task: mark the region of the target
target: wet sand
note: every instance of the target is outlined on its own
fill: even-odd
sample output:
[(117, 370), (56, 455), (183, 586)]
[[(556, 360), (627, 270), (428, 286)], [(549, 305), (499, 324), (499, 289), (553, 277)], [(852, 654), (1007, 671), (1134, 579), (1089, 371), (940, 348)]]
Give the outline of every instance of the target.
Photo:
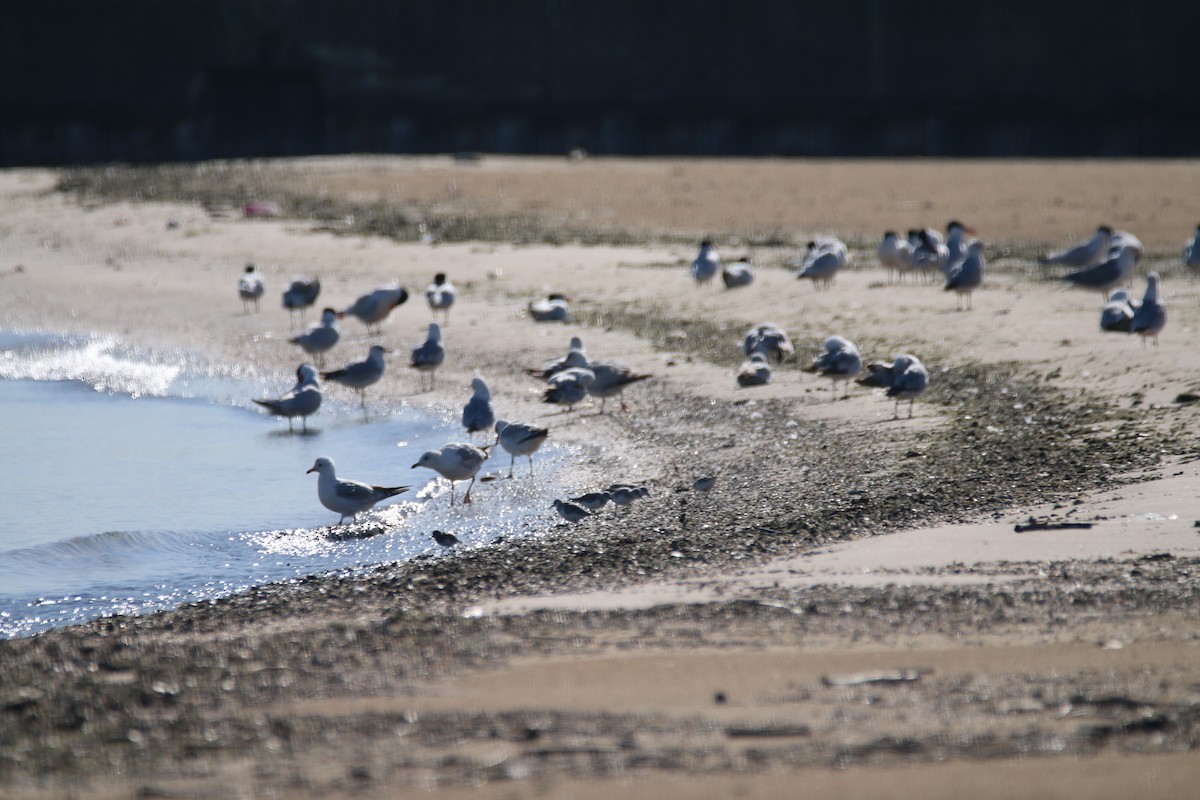
[[(141, 346), (185, 346), (207, 357), (286, 377), (297, 362), (277, 295), (294, 274), (321, 274), (326, 302), (341, 307), (375, 285), (398, 279), (415, 295), (386, 325), (384, 343), (404, 353), (419, 342), (430, 317), (419, 292), (441, 270), (462, 290), (445, 332), (448, 356), (434, 392), (418, 393), (418, 376), (392, 366), (381, 387), (388, 399), (460, 409), (476, 371), (488, 378), (503, 416), (541, 421), (580, 452), (566, 479), (579, 492), (631, 478), (652, 488), (649, 501), (567, 528), (548, 513), (539, 537), (378, 570), (358, 579), (319, 578), (146, 618), (110, 620), (0, 645), (6, 669), (0, 679), (0, 778), (16, 796), (392, 795), (403, 789), (473, 797), (776, 794), (802, 780), (818, 794), (962, 796), (964, 781), (983, 796), (1117, 797), (1133, 786), (1156, 797), (1187, 797), (1200, 769), (1184, 752), (1196, 746), (1197, 570), (1195, 404), (1178, 399), (1196, 391), (1197, 284), (1179, 264), (1178, 247), (1195, 226), (1196, 163), (566, 162), (488, 158), (476, 165), (436, 159), (345, 159), (209, 168), (203, 176), (131, 171), (112, 183), (142, 186), (140, 199), (56, 193), (53, 172), (0, 173), (0, 318), (4, 327), (109, 331)], [(830, 292), (817, 292), (781, 268), (811, 231), (828, 230), (865, 243), (885, 227), (938, 226), (955, 215), (997, 243), (971, 313), (935, 286), (890, 284), (867, 247)], [(1171, 319), (1157, 349), (1098, 331), (1099, 297), (1061, 290), (1029, 257), (1082, 236), (1104, 220), (1134, 230), (1149, 246), (1139, 272), (1162, 271)], [(826, 383), (785, 364), (768, 387), (738, 390), (732, 378), (745, 328), (768, 319), (789, 329), (804, 363), (829, 333), (848, 335), (870, 359), (913, 351), (931, 368), (932, 385), (911, 419), (892, 420), (892, 402), (861, 388), (832, 403)], [(656, 377), (628, 391), (629, 413), (549, 412), (521, 369), (563, 352), (570, 335), (582, 335), (591, 356), (621, 360)], [(694, 288), (685, 270), (700, 231), (761, 266), (755, 285), (738, 291)], [(398, 208), (397, 233), (417, 224), (448, 240), (470, 218), (478, 231), (519, 231), (519, 240), (422, 243), (358, 234), (384, 205)], [(524, 317), (524, 303), (557, 288), (574, 297), (576, 325), (536, 325)], [(233, 287), (246, 260), (265, 271), (269, 289), (261, 314), (244, 314)], [(283, 193), (284, 220), (243, 220), (231, 209), (269, 189)], [(550, 244), (559, 228), (595, 231), (598, 244)], [(1096, 527), (1015, 533), (1027, 517)], [(350, 319), (339, 357), (374, 342)], [(686, 490), (703, 473), (721, 475), (709, 496)]]

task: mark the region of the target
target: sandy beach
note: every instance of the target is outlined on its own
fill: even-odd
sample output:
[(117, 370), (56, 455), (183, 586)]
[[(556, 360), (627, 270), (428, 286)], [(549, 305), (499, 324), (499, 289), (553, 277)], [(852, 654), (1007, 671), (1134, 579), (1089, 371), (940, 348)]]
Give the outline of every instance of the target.
[[(0, 171), (0, 329), (107, 333), (146, 350), (182, 348), (281, 385), (299, 363), (279, 294), (293, 275), (320, 275), (325, 303), (341, 309), (375, 286), (397, 281), (413, 294), (375, 338), (347, 319), (342, 354), (379, 341), (403, 354), (421, 342), (431, 317), (420, 292), (442, 271), (461, 291), (444, 331), (447, 356), (432, 392), (421, 392), (415, 371), (390, 367), (378, 391), (386, 400), (458, 413), (474, 374), (486, 377), (504, 417), (544, 423), (575, 454), (560, 479), (578, 493), (627, 479), (649, 486), (648, 500), (568, 527), (549, 511), (537, 536), (377, 569), (353, 578), (322, 576), (146, 617), (109, 619), (0, 644), (0, 795), (16, 797), (438, 796), (471, 798), (792, 796), (957, 797), (1191, 797), (1200, 774), (1200, 624), (1200, 360), (1192, 343), (1200, 322), (1200, 286), (1178, 255), (1196, 225), (1200, 162), (1011, 162), (530, 159), (348, 158), (66, 172)], [(1035, 256), (1084, 238), (1102, 222), (1135, 232), (1147, 247), (1131, 287), (1140, 298), (1148, 271), (1161, 272), (1169, 320), (1157, 346), (1099, 330), (1100, 293), (1067, 289)], [(873, 252), (883, 230), (941, 226), (954, 217), (978, 229), (989, 263), (968, 312), (939, 285), (891, 282)], [(929, 366), (930, 387), (908, 420), (879, 392), (856, 386), (833, 403), (828, 381), (800, 371), (832, 333), (852, 338), (868, 361), (914, 352)], [(547, 406), (525, 369), (564, 352), (571, 335), (582, 336), (590, 357), (617, 360), (654, 377), (626, 391), (627, 413), (591, 402), (569, 415)], [(739, 389), (734, 378), (746, 329), (769, 320), (788, 330), (799, 354), (762, 387)], [(845, 237), (854, 261), (825, 292), (786, 269), (812, 234)], [(686, 269), (702, 236), (758, 268), (751, 287), (696, 287)], [(269, 285), (261, 313), (245, 313), (234, 288), (244, 263), (255, 262)], [(571, 324), (534, 324), (525, 304), (556, 290), (572, 297)], [(279, 218), (245, 219), (239, 209), (252, 199), (279, 203)], [(711, 494), (689, 488), (704, 474), (719, 476)], [(1049, 526), (1017, 533), (1031, 518)]]

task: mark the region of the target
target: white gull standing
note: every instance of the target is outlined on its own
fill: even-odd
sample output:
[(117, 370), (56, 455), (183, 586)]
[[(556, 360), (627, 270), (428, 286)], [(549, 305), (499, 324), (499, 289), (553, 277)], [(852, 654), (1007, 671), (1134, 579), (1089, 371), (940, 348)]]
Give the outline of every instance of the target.
[(488, 451), (491, 446), (480, 447), (466, 443), (448, 443), (439, 449), (425, 452), (412, 468), (424, 467), (435, 471), (451, 482), (450, 504), (454, 504), (454, 484), (459, 481), (471, 479), (462, 503), (467, 504), (471, 503), (470, 493), (479, 470), (488, 457)]
[(709, 284), (721, 270), (721, 262), (719, 253), (717, 248), (711, 240), (705, 239), (700, 244), (699, 252), (690, 265), (690, 273), (698, 287)]
[(941, 269), (947, 274), (961, 262), (967, 256), (967, 241), (965, 237), (969, 234), (974, 236), (975, 230), (956, 220), (952, 220), (947, 225), (947, 234), (945, 242), (947, 251), (947, 258)]
[(293, 430), (293, 418), (299, 416), (302, 420), (303, 430), (307, 430), (306, 417), (315, 413), (321, 407), (322, 395), (315, 370), (310, 364), (301, 364), (296, 371), (297, 382), (291, 390), (277, 399), (255, 399), (253, 402), (268, 409), (271, 413), (288, 419), (289, 431)]
[(378, 503), (412, 488), (405, 486), (387, 487), (367, 484), (359, 481), (337, 478), (333, 461), (326, 457), (319, 457), (308, 472), (318, 472), (318, 498), (326, 508), (340, 514), (339, 525), (344, 521), (345, 516), (350, 515), (353, 521), (357, 513), (371, 509)]
[(306, 353), (315, 356), (318, 366), (324, 366), (324, 354), (335, 346), (340, 338), (340, 332), (337, 324), (338, 314), (333, 308), (327, 308), (323, 310), (320, 323), (314, 326), (303, 333), (289, 339), (290, 343), (300, 346)]
[(588, 360), (581, 337), (575, 336), (570, 339), (568, 353), (562, 357), (546, 360), (540, 367), (525, 369), (528, 374), (543, 380), (547, 380), (558, 372), (574, 367), (587, 367)]
[(1185, 246), (1183, 253), (1183, 261), (1186, 266), (1200, 266), (1200, 225), (1198, 225), (1192, 237)]
[(587, 394), (601, 399), (600, 413), (604, 412), (607, 398), (616, 396), (620, 401), (622, 411), (628, 411), (628, 407), (623, 398), (624, 389), (633, 384), (654, 377), (649, 374), (636, 373), (628, 366), (613, 361), (589, 361), (586, 368), (593, 373), (594, 379), (585, 386)]
[(1131, 275), (1138, 258), (1136, 249), (1129, 246), (1122, 246), (1114, 252), (1110, 252), (1105, 260), (1090, 267), (1071, 272), (1063, 276), (1064, 281), (1077, 288), (1100, 291), (1107, 302), (1109, 290), (1124, 283)]
[(1141, 336), (1143, 348), (1147, 337), (1152, 337), (1156, 348), (1158, 344), (1158, 336), (1165, 326), (1167, 320), (1165, 306), (1160, 297), (1160, 275), (1156, 272), (1150, 272), (1147, 277), (1147, 287), (1140, 306), (1136, 310), (1130, 323), (1130, 332)]
[(529, 460), (530, 475), (533, 476), (532, 456), (541, 446), (549, 436), (549, 429), (527, 423), (515, 422), (511, 423), (504, 420), (499, 420), (494, 424), (498, 442), (503, 449), (510, 454), (510, 467), (509, 478), (513, 478), (513, 468), (516, 456), (526, 456)]
[(982, 249), (982, 243), (974, 239), (969, 245), (966, 257), (953, 269), (949, 272), (943, 290), (957, 292), (958, 310), (963, 310), (962, 301), (964, 294), (967, 299), (967, 309), (972, 309), (972, 293), (982, 284), (985, 265), (985, 261)]
[(385, 367), (384, 355), (390, 352), (380, 345), (373, 345), (370, 349), (367, 357), (364, 361), (352, 363), (341, 369), (321, 373), (321, 377), (335, 382), (358, 391), (363, 409), (365, 410), (365, 388), (375, 383), (382, 377)]
[(1040, 258), (1040, 264), (1059, 264), (1079, 268), (1089, 267), (1100, 262), (1108, 251), (1113, 234), (1113, 229), (1107, 225), (1100, 225), (1091, 238), (1076, 244), (1064, 250), (1054, 252)]
[(897, 274), (901, 281), (912, 266), (912, 244), (906, 240), (898, 238), (897, 233), (892, 230), (887, 230), (884, 235), (877, 249), (877, 256), (880, 264), (888, 270), (889, 282)]
[(831, 380), (833, 395), (832, 399), (836, 401), (836, 385), (840, 380), (846, 384), (846, 396), (848, 396), (849, 381), (859, 373), (862, 367), (861, 355), (853, 343), (843, 337), (834, 335), (826, 339), (824, 343), (825, 352), (815, 357), (809, 366), (804, 368), (804, 372), (817, 373)]
[(543, 392), (543, 402), (564, 406), (566, 411), (571, 411), (575, 405), (583, 400), (587, 396), (588, 386), (597, 379), (595, 373), (591, 369), (585, 368), (573, 367), (556, 373), (548, 381), (549, 387)]
[(797, 274), (798, 279), (811, 279), (815, 287), (830, 288), (835, 281), (837, 272), (847, 265), (849, 258), (848, 249), (842, 241), (829, 237), (809, 241), (807, 254)]
[(463, 409), (461, 420), (468, 433), (473, 433), (490, 430), (495, 422), (495, 417), (490, 390), (483, 378), (476, 376), (471, 381), (472, 396), (465, 405)]
[(424, 391), (424, 375), (429, 373), (430, 379), (429, 391), (434, 388), (436, 369), (443, 364), (445, 357), (445, 351), (442, 342), (441, 329), (437, 322), (429, 323), (426, 341), (411, 351), (410, 366), (418, 371), (421, 377), (421, 387)]
[(297, 278), (289, 286), (282, 294), (282, 306), (289, 311), (294, 322), (296, 311), (300, 313), (301, 324), (305, 324), (307, 308), (315, 304), (321, 289), (320, 279), (306, 280)]
[(901, 400), (910, 400), (909, 419), (913, 413), (913, 401), (926, 390), (928, 383), (928, 372), (919, 359), (909, 354), (900, 354), (890, 363), (874, 362), (867, 365), (868, 375), (858, 379), (857, 383), (864, 386), (886, 388), (886, 396), (895, 399), (894, 419), (898, 418), (898, 407)]

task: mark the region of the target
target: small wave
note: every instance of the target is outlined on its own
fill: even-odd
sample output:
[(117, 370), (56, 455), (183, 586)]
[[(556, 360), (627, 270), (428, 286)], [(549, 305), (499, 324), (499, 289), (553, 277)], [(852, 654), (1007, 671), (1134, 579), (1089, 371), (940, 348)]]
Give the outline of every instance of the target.
[(192, 551), (198, 543), (196, 534), (175, 532), (141, 532), (107, 531), (8, 551), (0, 554), (7, 568), (30, 567), (63, 567), (70, 561), (101, 561), (126, 557), (130, 554), (139, 554), (172, 552), (179, 553)]
[(250, 370), (209, 364), (195, 354), (179, 350), (156, 350), (130, 346), (111, 336), (96, 334), (59, 334), (36, 331), (18, 331), (0, 330), (0, 379), (44, 381), (70, 381), (82, 383), (100, 392), (126, 394), (130, 396), (204, 398), (221, 402), (229, 402), (250, 395), (254, 377)]

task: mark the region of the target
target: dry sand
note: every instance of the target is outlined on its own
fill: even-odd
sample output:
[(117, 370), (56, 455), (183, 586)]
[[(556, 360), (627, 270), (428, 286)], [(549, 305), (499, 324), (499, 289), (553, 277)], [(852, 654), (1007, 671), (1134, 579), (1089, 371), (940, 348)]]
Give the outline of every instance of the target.
[[(1083, 401), (1093, 479), (1069, 500), (1048, 473), (1046, 503), (1031, 492), (946, 510), (959, 524), (892, 532), (876, 518), (822, 542), (755, 551), (742, 569), (730, 561), (640, 583), (570, 578), (555, 595), (531, 596), (515, 574), (448, 602), (440, 626), (484, 625), (478, 659), (461, 654), (414, 673), (397, 654), (377, 663), (332, 651), (310, 669), (342, 676), (250, 697), (214, 693), (196, 712), (214, 732), (264, 719), (295, 721), (286, 745), (198, 753), (170, 748), (185, 737), (171, 713), (137, 715), (136, 757), (105, 747), (39, 775), (34, 755), (2, 763), (15, 795), (385, 795), (424, 787), (452, 797), (791, 796), (801, 781), (810, 795), (1045, 797), (1191, 797), (1200, 761), (1180, 752), (1197, 746), (1196, 607), (1170, 605), (1195, 593), (1200, 542), (1194, 405), (1175, 401), (1200, 387), (1194, 346), (1200, 287), (1179, 264), (1178, 247), (1196, 224), (1200, 163), (558, 161), (487, 158), (471, 165), (437, 159), (349, 159), (209, 167), (246, 184), (416, 209), (433, 221), (446, 216), (511, 216), (631, 235), (638, 243), (588, 246), (473, 242), (430, 245), (328, 231), (328, 219), (246, 220), (196, 205), (153, 202), (85, 202), (53, 191), (54, 172), (0, 173), (0, 328), (112, 332), (141, 347), (184, 346), (216, 361), (245, 364), (280, 386), (297, 361), (277, 294), (294, 274), (321, 274), (324, 303), (341, 307), (372, 286), (394, 280), (419, 291), (441, 270), (462, 289), (445, 333), (448, 356), (435, 392), (418, 395), (416, 376), (391, 368), (382, 388), (389, 398), (457, 410), (473, 373), (485, 374), (507, 416), (548, 420), (555, 438), (581, 447), (566, 480), (581, 492), (625, 475), (649, 482), (682, 536), (771, 531), (806, 478), (802, 444), (868, 441), (857, 470), (865, 482), (907, 456), (921, 472), (928, 443), (965, 424), (955, 398), (918, 400), (914, 419), (892, 420), (892, 403), (861, 388), (833, 404), (825, 383), (786, 366), (768, 388), (737, 389), (732, 377), (744, 328), (767, 319), (785, 326), (806, 361), (826, 334), (852, 337), (870, 359), (915, 352), (939, 382), (969, 364)], [(868, 248), (826, 293), (777, 268), (796, 251), (786, 243), (820, 230), (870, 242), (883, 228), (942, 223), (953, 215), (995, 243), (986, 283), (967, 313), (936, 286), (890, 284)], [(1097, 330), (1098, 296), (1061, 290), (1026, 256), (1080, 237), (1103, 221), (1134, 230), (1150, 250), (1138, 273), (1162, 271), (1171, 320), (1157, 348)], [(183, 631), (173, 621), (120, 634), (134, 652), (236, 653), (246, 642), (375, 625), (382, 609), (353, 599), (338, 609), (236, 612), (228, 633)], [(591, 356), (622, 360), (657, 377), (629, 391), (630, 415), (548, 415), (523, 368), (560, 353), (572, 334), (583, 336)], [(694, 246), (677, 242), (707, 232), (764, 267), (748, 290), (696, 289), (686, 274)], [(29, 732), (21, 747), (93, 751), (28, 712), (20, 670), (0, 679), (6, 712)], [(584, 325), (535, 325), (523, 316), (524, 303), (555, 289), (569, 291)], [(383, 342), (403, 352), (420, 341), (429, 317), (418, 292), (388, 323)], [(657, 516), (586, 523), (572, 534), (618, 548), (623, 530), (666, 531)], [(262, 313), (245, 315), (233, 289), (244, 261), (257, 262), (270, 287)], [(1051, 404), (1022, 411), (1015, 396), (1006, 420), (1032, 441), (1065, 423)], [(916, 669), (914, 680), (829, 690), (823, 677)], [(1093, 529), (1014, 533), (1013, 525), (1028, 518), (1097, 522)], [(672, 491), (714, 464), (722, 468), (719, 487), (704, 498)], [(971, 617), (1006, 585), (1026, 613)], [(984, 418), (973, 447), (985, 449), (1018, 432)], [(1106, 598), (1095, 605), (1030, 599), (1092, 589)], [(21, 647), (88, 648), (97, 632), (78, 640), (41, 637)], [(341, 355), (367, 348), (365, 332), (348, 319)], [(54, 683), (48, 700), (86, 703), (87, 691)], [(695, 430), (690, 403), (711, 407), (721, 423)], [(158, 667), (147, 657), (117, 671), (136, 683)], [(800, 431), (794, 463), (770, 450)], [(754, 493), (779, 472), (792, 474), (777, 495)], [(1116, 449), (1111, 469), (1097, 455), (1110, 440)], [(528, 735), (495, 734), (511, 722)], [(1122, 584), (1144, 592), (1125, 602)], [(922, 593), (934, 610), (921, 622)]]

